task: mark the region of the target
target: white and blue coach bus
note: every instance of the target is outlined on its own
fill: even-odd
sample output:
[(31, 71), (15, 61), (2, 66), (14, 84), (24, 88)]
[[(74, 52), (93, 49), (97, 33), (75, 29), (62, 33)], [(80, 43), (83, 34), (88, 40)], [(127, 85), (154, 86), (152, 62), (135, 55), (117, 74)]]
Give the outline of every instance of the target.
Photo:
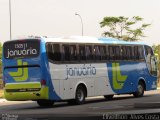
[(40, 106), (49, 106), (53, 105), (57, 101), (68, 101), (69, 103), (80, 104), (84, 103), (86, 97), (95, 96), (103, 96), (107, 99), (112, 99), (113, 95), (118, 94), (132, 94), (136, 97), (140, 97), (144, 95), (144, 91), (153, 90), (157, 89), (157, 71), (155, 59), (154, 54), (150, 46), (136, 42), (127, 42), (111, 38), (107, 38), (77, 37), (73, 37), (67, 38), (33, 38), (14, 40), (8, 41), (4, 43), (3, 48), (3, 67), (4, 93), (6, 99), (13, 101), (32, 100), (37, 102)]

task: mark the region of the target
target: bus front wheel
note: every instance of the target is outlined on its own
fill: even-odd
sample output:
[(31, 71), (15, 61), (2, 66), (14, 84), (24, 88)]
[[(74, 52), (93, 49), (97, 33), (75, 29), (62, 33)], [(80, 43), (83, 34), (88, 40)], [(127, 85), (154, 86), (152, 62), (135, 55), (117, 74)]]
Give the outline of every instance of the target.
[(137, 87), (137, 88), (136, 92), (133, 93), (134, 97), (142, 97), (144, 95), (144, 91), (145, 87), (144, 89), (144, 83), (140, 81)]
[(47, 100), (38, 100), (37, 103), (39, 106), (44, 107), (49, 107), (53, 106), (54, 102), (55, 101)]

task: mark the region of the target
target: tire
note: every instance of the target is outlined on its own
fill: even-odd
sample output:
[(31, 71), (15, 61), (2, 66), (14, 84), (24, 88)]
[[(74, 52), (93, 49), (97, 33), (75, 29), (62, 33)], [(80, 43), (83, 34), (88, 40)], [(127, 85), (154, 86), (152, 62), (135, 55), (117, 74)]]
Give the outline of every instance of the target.
[(107, 100), (112, 100), (114, 95), (106, 95), (103, 97)]
[[(85, 101), (86, 94), (85, 90), (83, 86), (79, 86), (76, 91), (74, 103), (78, 105), (83, 104)], [(72, 103), (73, 103), (73, 102), (72, 101)]]
[(144, 94), (144, 89), (145, 91), (144, 84), (143, 82), (139, 82), (137, 88), (136, 92), (133, 93), (133, 96), (136, 97), (142, 97)]
[(54, 105), (54, 101), (50, 100), (38, 100), (37, 103), (39, 106), (44, 107), (50, 107)]

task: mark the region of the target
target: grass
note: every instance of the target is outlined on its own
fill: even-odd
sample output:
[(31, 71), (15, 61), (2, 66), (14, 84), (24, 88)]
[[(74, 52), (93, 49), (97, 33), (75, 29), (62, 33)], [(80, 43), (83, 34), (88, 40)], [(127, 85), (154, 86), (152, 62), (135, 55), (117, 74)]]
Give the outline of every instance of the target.
[(0, 90), (0, 98), (3, 98), (3, 90)]

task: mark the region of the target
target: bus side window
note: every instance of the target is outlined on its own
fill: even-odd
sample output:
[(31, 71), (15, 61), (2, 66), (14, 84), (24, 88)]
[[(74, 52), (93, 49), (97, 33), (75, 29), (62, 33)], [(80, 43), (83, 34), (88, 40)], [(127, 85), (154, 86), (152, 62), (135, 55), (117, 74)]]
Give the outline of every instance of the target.
[(99, 46), (95, 45), (94, 47), (95, 59), (96, 60), (100, 60), (101, 58), (101, 56)]
[(127, 60), (131, 60), (131, 46), (126, 46), (126, 50)]
[(114, 51), (113, 46), (108, 46), (109, 50), (109, 60), (114, 60)]
[(48, 58), (48, 59), (52, 59), (52, 53), (53, 55), (52, 50), (52, 44), (51, 43), (47, 43), (46, 46), (46, 50)]
[(138, 50), (138, 46), (134, 46), (134, 50), (135, 60), (139, 60)]
[(86, 60), (92, 60), (92, 46), (91, 45), (87, 45), (86, 44), (85, 49)]
[(146, 53), (145, 57), (146, 55), (146, 60), (147, 66), (149, 71), (152, 75), (157, 76), (157, 72), (156, 61), (154, 55), (154, 54), (151, 47), (147, 46), (145, 46), (145, 55)]
[(85, 51), (85, 45), (79, 45), (79, 50), (80, 62), (82, 60), (86, 60)]
[(120, 59), (125, 60), (127, 59), (126, 46), (122, 46), (121, 49), (122, 58)]
[(132, 46), (131, 49), (131, 59), (134, 60), (135, 60), (135, 55), (134, 50), (134, 46)]
[(65, 52), (63, 44), (61, 47), (61, 61), (65, 61)]
[(77, 43), (76, 48), (77, 59), (76, 57), (77, 61), (81, 60), (80, 59), (80, 55), (79, 50), (79, 45)]
[(60, 45), (58, 44), (53, 44), (52, 47), (53, 51), (53, 55), (52, 60), (57, 61), (61, 61), (60, 47)]
[(70, 61), (74, 61), (77, 60), (77, 54), (76, 45), (71, 45), (69, 46), (70, 52)]
[(138, 46), (138, 52), (139, 60), (144, 60), (144, 54), (143, 47), (142, 46)]
[(100, 46), (101, 59), (101, 60), (105, 60), (106, 58), (106, 51), (105, 46)]
[(109, 49), (107, 45), (106, 48), (106, 60), (109, 60)]
[(63, 58), (61, 55), (61, 59), (64, 59), (64, 61), (69, 61), (70, 59), (69, 45), (67, 44), (63, 44), (62, 47), (63, 51), (62, 49), (63, 53), (62, 52), (63, 56)]
[(114, 49), (115, 53), (115, 60), (120, 60), (120, 46), (116, 46), (114, 47), (115, 51)]

